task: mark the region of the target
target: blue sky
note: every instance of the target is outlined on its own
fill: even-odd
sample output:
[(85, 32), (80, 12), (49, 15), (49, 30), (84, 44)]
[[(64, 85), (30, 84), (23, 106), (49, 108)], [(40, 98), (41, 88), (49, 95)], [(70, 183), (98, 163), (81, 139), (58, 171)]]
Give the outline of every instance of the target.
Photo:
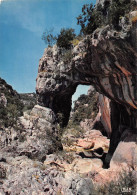
[[(54, 33), (57, 34), (59, 33), (61, 28), (65, 28), (70, 27), (76, 29), (77, 34), (79, 31), (79, 26), (75, 23), (77, 23), (76, 18), (81, 12), (82, 4), (95, 3), (95, 1), (89, 0), (4, 0), (0, 5), (0, 76), (13, 86), (14, 89), (21, 93), (28, 92), (35, 92), (36, 79), (38, 68), (39, 59), (42, 57), (46, 44), (40, 39), (45, 29), (49, 29), (54, 28)], [(87, 91), (88, 87), (84, 86), (80, 86), (77, 91), (77, 95), (83, 93)]]

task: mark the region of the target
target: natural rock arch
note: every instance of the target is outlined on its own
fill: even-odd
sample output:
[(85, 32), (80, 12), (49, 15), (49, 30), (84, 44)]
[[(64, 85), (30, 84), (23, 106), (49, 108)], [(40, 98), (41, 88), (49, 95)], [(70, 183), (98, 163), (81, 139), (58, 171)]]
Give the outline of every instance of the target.
[(135, 132), (137, 125), (137, 89), (136, 80), (137, 66), (136, 59), (137, 55), (135, 46), (132, 43), (133, 38), (132, 27), (127, 35), (130, 33), (130, 40), (128, 36), (123, 37), (123, 32), (116, 32), (112, 30), (107, 25), (105, 28), (96, 30), (92, 36), (88, 36), (84, 39), (72, 50), (73, 58), (69, 61), (63, 61), (57, 47), (49, 48), (46, 49), (43, 56), (40, 61), (37, 82), (36, 90), (38, 97), (38, 103), (43, 106), (51, 108), (55, 114), (61, 113), (62, 115), (63, 127), (68, 123), (71, 106), (71, 98), (79, 84), (90, 85), (94, 85), (97, 91), (111, 99), (111, 122), (112, 130), (110, 148), (107, 161), (109, 162), (110, 158), (115, 150), (122, 134), (125, 129), (132, 129), (133, 133)]

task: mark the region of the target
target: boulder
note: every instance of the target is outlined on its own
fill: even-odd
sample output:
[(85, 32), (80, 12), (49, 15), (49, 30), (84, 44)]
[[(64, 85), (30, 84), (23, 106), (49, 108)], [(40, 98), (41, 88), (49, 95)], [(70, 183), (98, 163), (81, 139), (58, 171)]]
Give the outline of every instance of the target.
[(87, 140), (89, 139), (85, 140), (87, 139), (79, 139), (77, 142), (77, 146), (84, 147), (82, 148), (89, 150), (87, 149), (92, 149), (94, 146), (94, 142), (91, 140)]
[(87, 174), (92, 171), (98, 171), (101, 167), (102, 169), (103, 163), (100, 159), (93, 158), (95, 159), (89, 159), (85, 158), (87, 159), (78, 159), (74, 160), (72, 165), (73, 165), (74, 172), (82, 174)]
[(48, 108), (43, 107), (36, 105), (32, 110), (30, 114), (31, 115), (25, 115), (19, 118), (18, 123), (17, 129), (12, 128), (8, 128), (1, 132), (0, 131), (1, 137), (1, 142), (0, 142), (2, 150), (7, 150), (7, 146), (10, 152), (14, 153), (14, 156), (20, 155), (21, 156), (25, 155), (29, 157), (30, 158), (36, 158), (43, 161), (48, 153), (49, 154), (50, 154), (58, 150), (62, 150), (62, 145), (60, 140), (58, 131), (56, 127), (55, 120), (55, 116), (52, 110)]
[(82, 178), (78, 175), (71, 172), (65, 174), (65, 179), (63, 181), (62, 185), (67, 186), (67, 188), (63, 190), (64, 194), (69, 195), (79, 194), (80, 195), (91, 195), (94, 190), (94, 187), (91, 179), (87, 178)]
[(122, 139), (118, 145), (116, 149), (110, 162), (110, 168), (113, 168), (123, 166), (121, 165), (125, 164), (131, 169), (137, 170), (137, 149), (136, 138), (136, 134), (133, 134), (132, 131), (125, 131), (123, 134), (121, 139)]

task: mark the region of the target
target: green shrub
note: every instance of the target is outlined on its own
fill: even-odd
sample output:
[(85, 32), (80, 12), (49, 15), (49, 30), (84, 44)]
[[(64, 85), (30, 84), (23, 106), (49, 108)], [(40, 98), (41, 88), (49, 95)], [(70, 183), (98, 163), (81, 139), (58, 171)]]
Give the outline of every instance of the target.
[[(72, 41), (76, 38), (75, 30), (71, 28), (63, 28), (59, 31), (61, 32), (56, 36), (53, 35), (53, 29), (51, 30), (47, 30), (43, 33), (42, 37), (42, 41), (43, 39), (46, 45), (47, 43), (49, 47), (52, 47), (54, 44), (58, 44), (56, 45), (60, 48), (61, 54), (64, 53), (62, 54), (66, 53), (66, 50), (70, 50), (73, 45)], [(77, 36), (78, 41), (79, 40), (79, 36)]]
[(119, 29), (119, 22), (120, 18), (124, 16), (128, 13), (131, 11), (129, 10), (133, 10), (136, 5), (136, 2), (131, 0), (115, 0), (115, 1), (113, 0), (109, 8), (108, 19), (109, 24), (111, 24), (117, 29)]
[(44, 33), (43, 31), (42, 40), (44, 40), (45, 44), (46, 44), (50, 47), (52, 47), (56, 42), (56, 38), (57, 40), (56, 36), (53, 35), (53, 29), (49, 30), (46, 30)]
[(97, 28), (102, 25), (103, 20), (102, 9), (103, 9), (101, 5), (98, 5), (95, 9), (92, 4), (91, 2), (91, 4), (87, 4), (82, 7), (82, 14), (80, 14), (77, 18), (77, 24), (81, 26), (81, 33), (86, 34), (90, 34)]
[(120, 18), (124, 16), (130, 12), (130, 10), (134, 10), (137, 4), (136, 1), (128, 0), (113, 0), (111, 1), (105, 1), (103, 6), (100, 4), (94, 7), (93, 6), (92, 4), (85, 4), (82, 8), (82, 14), (80, 14), (77, 18), (77, 24), (81, 26), (81, 33), (86, 34), (90, 34), (99, 27), (109, 24), (111, 25), (118, 30), (120, 28), (119, 24)]
[(75, 137), (81, 137), (79, 136), (83, 135), (84, 131), (83, 130), (80, 126), (78, 123), (78, 125), (76, 124), (71, 120), (69, 120), (68, 125), (63, 129), (63, 133), (65, 133), (66, 135), (67, 132), (70, 133)]
[(23, 108), (23, 103), (21, 102), (19, 94), (14, 90), (13, 90), (11, 86), (7, 84), (4, 80), (0, 78), (0, 95), (2, 92), (5, 96), (7, 100), (7, 103), (6, 108), (4, 105), (0, 105), (0, 125), (1, 127), (5, 127), (12, 126), (16, 124), (17, 118), (23, 114), (22, 110)]
[(28, 110), (32, 110), (33, 107), (37, 104), (36, 95), (35, 93), (21, 93), (20, 95), (20, 99), (24, 106), (23, 107), (23, 112), (27, 111)]
[(66, 49), (67, 50), (71, 48), (72, 44), (71, 42), (76, 36), (74, 32), (75, 30), (71, 28), (66, 28), (68, 29), (62, 28), (59, 35), (57, 37), (57, 46), (60, 48)]
[(75, 125), (79, 125), (81, 121), (84, 121), (84, 119), (88, 119), (92, 118), (94, 120), (98, 112), (97, 99), (97, 95), (95, 91), (93, 91), (90, 95), (86, 95), (84, 94), (79, 97), (77, 101), (75, 101), (73, 110), (72, 121)]

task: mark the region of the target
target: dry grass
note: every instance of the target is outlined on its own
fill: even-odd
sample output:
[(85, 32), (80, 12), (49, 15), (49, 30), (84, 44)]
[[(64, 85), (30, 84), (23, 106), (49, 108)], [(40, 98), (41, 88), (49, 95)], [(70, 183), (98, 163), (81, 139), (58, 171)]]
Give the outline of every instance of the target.
[(73, 45), (74, 46), (78, 45), (80, 41), (77, 39), (72, 40), (71, 42)]

